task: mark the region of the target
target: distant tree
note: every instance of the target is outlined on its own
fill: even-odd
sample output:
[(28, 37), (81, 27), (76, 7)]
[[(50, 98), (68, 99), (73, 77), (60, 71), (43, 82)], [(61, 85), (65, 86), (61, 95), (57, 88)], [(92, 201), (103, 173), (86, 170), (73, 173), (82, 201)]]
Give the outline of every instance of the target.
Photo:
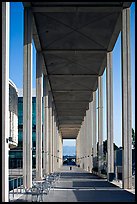
[[(104, 141), (103, 142), (103, 151), (106, 156), (107, 150), (107, 140), (106, 140)], [(118, 149), (118, 146), (114, 143), (113, 142), (114, 147), (114, 151)]]
[[(103, 142), (103, 152), (106, 157), (107, 149), (107, 140), (106, 140), (104, 141)], [(113, 142), (114, 146), (114, 150), (117, 150), (118, 148), (118, 146), (114, 143)], [(97, 152), (98, 150), (98, 142), (97, 144)]]
[(120, 149), (119, 148), (114, 142), (114, 150)]
[(135, 132), (133, 128), (132, 129), (132, 143), (134, 150), (135, 148)]
[(103, 142), (103, 152), (105, 156), (107, 152), (107, 140), (106, 140), (104, 141)]

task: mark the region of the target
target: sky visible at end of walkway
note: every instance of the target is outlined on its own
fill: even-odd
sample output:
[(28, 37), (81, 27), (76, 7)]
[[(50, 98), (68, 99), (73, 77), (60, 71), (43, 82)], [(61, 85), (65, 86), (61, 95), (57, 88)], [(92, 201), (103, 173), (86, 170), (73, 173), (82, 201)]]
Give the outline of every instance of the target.
[[(10, 79), (14, 82), (18, 89), (23, 87), (23, 28), (23, 6), (21, 2), (10, 2), (10, 68), (9, 73)], [(122, 86), (121, 79), (121, 34), (120, 34), (113, 50), (113, 116), (114, 120), (113, 124), (114, 130), (113, 135), (114, 133), (114, 141), (117, 146), (122, 146), (122, 89), (121, 84)], [(131, 18), (130, 21), (130, 27), (131, 33), (130, 31), (131, 52), (131, 69), (132, 103), (132, 127), (135, 131), (135, 3), (133, 2), (130, 8), (130, 14)], [(103, 113), (103, 118), (104, 123), (103, 130), (103, 140), (107, 139), (106, 138), (106, 71), (104, 71), (103, 78), (103, 90), (104, 94), (103, 103), (104, 110)], [(33, 45), (33, 83), (32, 85), (34, 89), (36, 86), (36, 52), (34, 44)], [(73, 145), (75, 145), (75, 142), (73, 140), (69, 142), (66, 139), (64, 144)], [(98, 136), (98, 131), (97, 134)]]

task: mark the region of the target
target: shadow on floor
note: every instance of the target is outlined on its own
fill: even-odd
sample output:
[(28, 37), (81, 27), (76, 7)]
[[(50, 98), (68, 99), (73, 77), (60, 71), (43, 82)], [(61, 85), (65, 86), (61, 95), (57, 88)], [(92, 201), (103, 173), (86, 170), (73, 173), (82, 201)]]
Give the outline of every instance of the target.
[(95, 187), (93, 188), (100, 187), (105, 187), (103, 188), (108, 187), (120, 188), (118, 187), (113, 184), (106, 181), (73, 181), (73, 187)]
[(124, 190), (112, 190), (106, 189), (108, 190), (103, 189), (105, 190), (101, 190), (83, 191), (81, 189), (80, 193), (79, 191), (73, 191), (74, 195), (75, 194), (77, 201), (78, 202), (135, 202), (135, 195), (131, 193)]

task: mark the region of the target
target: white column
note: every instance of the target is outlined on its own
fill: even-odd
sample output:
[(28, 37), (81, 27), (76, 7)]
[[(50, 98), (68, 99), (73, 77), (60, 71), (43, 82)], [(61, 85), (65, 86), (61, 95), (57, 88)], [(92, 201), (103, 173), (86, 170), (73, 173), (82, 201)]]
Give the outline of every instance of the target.
[(103, 166), (103, 93), (102, 80), (102, 76), (98, 77), (98, 172), (99, 174), (102, 172), (100, 172)]
[(57, 171), (57, 128), (56, 115), (55, 117), (55, 121), (54, 126), (55, 124), (55, 131), (54, 142), (55, 146), (54, 144), (55, 148), (55, 155), (54, 159), (55, 167), (55, 171)]
[(107, 53), (107, 59), (106, 76), (106, 92), (107, 100), (106, 98), (107, 110), (107, 176), (109, 180), (109, 175), (110, 173), (114, 173), (114, 152), (113, 135), (113, 79), (112, 62), (112, 52), (108, 52), (110, 53)]
[(89, 147), (89, 171), (92, 172), (93, 164), (92, 150), (93, 142), (92, 143), (93, 139), (93, 102), (90, 102), (89, 107), (89, 114), (88, 119), (89, 117), (88, 121), (89, 119), (89, 129), (88, 127), (89, 131), (89, 139), (88, 143)]
[(62, 150), (61, 147), (62, 149), (61, 144), (62, 146), (61, 142), (62, 144), (61, 137), (61, 133), (59, 131), (59, 168), (60, 168), (62, 164), (61, 158), (62, 152)]
[(60, 154), (61, 152), (60, 156), (60, 160), (61, 164), (60, 164), (62, 167), (63, 163), (63, 142), (62, 135), (60, 135), (61, 147), (60, 148), (61, 150)]
[(55, 153), (54, 148), (54, 136), (55, 132), (54, 119), (55, 119), (54, 112), (54, 105), (52, 102), (52, 108), (53, 106), (52, 111), (52, 172), (54, 172), (54, 151)]
[(57, 162), (56, 164), (57, 160), (57, 142), (56, 137), (57, 139), (56, 134), (56, 115), (55, 113), (54, 127), (54, 131), (55, 129), (54, 134), (54, 171), (56, 171), (57, 166)]
[(85, 163), (84, 168), (86, 170), (88, 170), (88, 165), (87, 161), (88, 161), (87, 155), (88, 151), (87, 141), (87, 137), (88, 131), (87, 132), (88, 120), (88, 109), (86, 112), (85, 122), (84, 135), (84, 143), (83, 143), (85, 147), (84, 150), (84, 157), (85, 155), (84, 160), (85, 160), (84, 163)]
[(76, 138), (76, 163), (78, 166), (78, 162), (79, 152), (79, 133)]
[(83, 159), (83, 169), (85, 169), (85, 125), (86, 117), (85, 115), (83, 125), (83, 130), (82, 141), (82, 145)]
[(81, 162), (82, 160), (82, 169), (84, 169), (85, 168), (84, 155), (85, 157), (84, 153), (85, 155), (84, 151), (85, 149), (84, 148), (85, 146), (84, 141), (83, 137), (84, 139), (84, 128), (85, 120), (85, 116), (84, 118), (84, 122), (83, 120), (82, 126), (81, 139), (81, 148), (82, 152), (81, 150), (82, 155), (81, 153), (82, 158)]
[(80, 128), (78, 136), (79, 139), (78, 140), (79, 147), (78, 150), (78, 165), (80, 165), (81, 159), (80, 160), (81, 155), (81, 151), (80, 140), (81, 128)]
[(82, 169), (82, 133), (83, 121), (80, 129), (80, 166)]
[(89, 137), (89, 108), (86, 112), (86, 146), (85, 144), (86, 150), (86, 170), (89, 171), (90, 171), (89, 162), (89, 150), (90, 146), (89, 142), (90, 144)]
[(80, 154), (80, 130), (77, 137), (77, 165), (81, 164), (80, 163), (80, 158), (79, 160)]
[(9, 91), (9, 29), (10, 7), (9, 2), (2, 2), (2, 202), (9, 202), (9, 161), (8, 154), (9, 146), (8, 142), (9, 134)]
[(60, 131), (58, 131), (58, 168), (60, 168)]
[(81, 168), (81, 130), (82, 124), (79, 131), (79, 164)]
[(97, 144), (96, 131), (97, 131), (96, 124), (96, 92), (97, 91), (93, 92), (93, 167), (95, 167), (97, 159)]
[(49, 173), (52, 173), (52, 94), (50, 90), (49, 95)]
[(49, 175), (49, 154), (48, 156), (49, 152), (49, 112), (48, 97), (49, 97), (48, 93), (49, 89), (48, 80), (47, 76), (44, 75), (43, 80), (43, 96), (44, 110), (44, 114), (43, 131), (43, 148), (44, 152), (43, 157), (43, 173), (47, 175), (48, 173)]
[(28, 188), (32, 186), (32, 14), (30, 9), (28, 8), (24, 8), (24, 67), (23, 86), (23, 186), (26, 188)]
[(42, 179), (42, 56), (40, 52), (37, 52), (36, 55), (36, 179), (38, 180)]
[(58, 160), (57, 165), (59, 169), (60, 167), (60, 158), (59, 160), (60, 152), (60, 139), (59, 128), (57, 131), (57, 142), (58, 140), (57, 147), (57, 156)]
[(89, 164), (90, 166), (89, 159), (89, 151), (90, 145), (90, 141), (89, 137), (90, 139), (89, 134), (89, 111), (90, 107), (86, 112), (86, 158), (87, 162), (86, 169), (87, 171), (91, 171), (90, 170)]
[(62, 134), (61, 137), (61, 165), (63, 165), (63, 143)]
[(127, 188), (129, 189), (132, 188), (132, 124), (131, 105), (131, 74), (130, 55), (130, 9), (128, 8), (122, 10), (122, 30), (121, 37), (122, 37), (121, 41), (122, 53), (121, 51), (122, 57), (122, 106), (122, 144), (123, 148), (122, 155), (122, 185), (124, 189)]

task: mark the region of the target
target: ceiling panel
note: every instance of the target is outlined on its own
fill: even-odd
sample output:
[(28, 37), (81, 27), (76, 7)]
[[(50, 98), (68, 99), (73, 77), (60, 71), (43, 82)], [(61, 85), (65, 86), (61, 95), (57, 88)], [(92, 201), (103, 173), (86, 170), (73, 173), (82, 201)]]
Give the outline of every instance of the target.
[(93, 99), (93, 92), (97, 90), (98, 86), (98, 76), (102, 75), (105, 69), (107, 52), (112, 51), (120, 31), (121, 24), (120, 15), (123, 8), (130, 7), (131, 3), (129, 2), (93, 2), (85, 1), (81, 2), (75, 1), (72, 2), (50, 1), (44, 2), (24, 2), (23, 5), (27, 7), (31, 6), (34, 18), (34, 25), (33, 36), (35, 45), (37, 50), (41, 51), (44, 60), (46, 73), (47, 73), (53, 96), (57, 114), (58, 116), (59, 128), (63, 138), (76, 138), (87, 110), (89, 108), (89, 104)]

